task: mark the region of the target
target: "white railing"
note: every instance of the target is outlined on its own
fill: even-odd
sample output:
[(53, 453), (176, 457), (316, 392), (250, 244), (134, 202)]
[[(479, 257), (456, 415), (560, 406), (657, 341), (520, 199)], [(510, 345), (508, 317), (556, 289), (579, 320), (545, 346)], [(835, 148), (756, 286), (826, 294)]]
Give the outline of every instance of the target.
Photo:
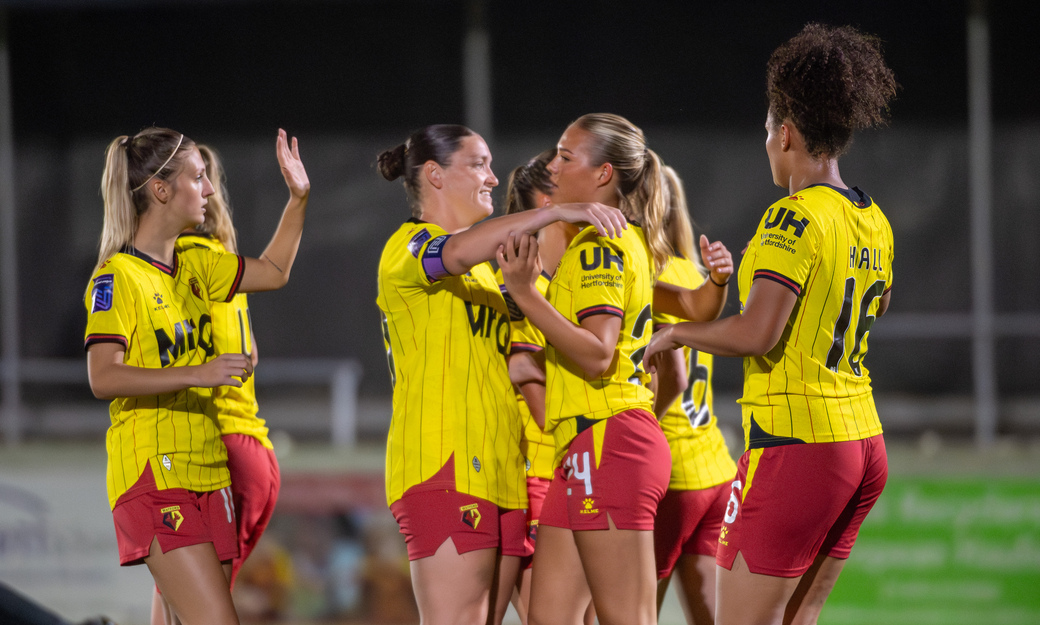
[[(352, 447), (357, 443), (358, 423), (358, 390), (362, 372), (361, 364), (353, 359), (264, 357), (258, 367), (266, 384), (324, 384), (328, 386), (330, 401), (329, 436), (332, 443), (338, 446)], [(0, 362), (0, 369), (5, 389), (24, 384), (67, 385), (89, 385), (85, 359), (50, 359), (28, 358), (12, 363), (8, 361)], [(9, 445), (19, 443), (25, 431), (24, 417), (28, 413), (19, 391), (17, 404), (5, 401), (2, 426), (4, 437)]]

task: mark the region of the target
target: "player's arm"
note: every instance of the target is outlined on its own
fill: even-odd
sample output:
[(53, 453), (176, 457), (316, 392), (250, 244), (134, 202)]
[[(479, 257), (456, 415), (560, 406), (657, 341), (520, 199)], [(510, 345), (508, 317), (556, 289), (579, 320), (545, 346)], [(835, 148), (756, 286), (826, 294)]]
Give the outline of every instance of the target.
[(546, 380), (544, 362), (540, 364), (538, 356), (545, 354), (541, 352), (528, 352), (522, 351), (511, 353), (508, 358), (508, 364), (510, 380), (521, 394), (528, 408), (539, 427), (544, 429), (545, 421), (545, 388)]
[(754, 280), (742, 313), (707, 323), (688, 322), (673, 325), (659, 332), (655, 332), (644, 354), (644, 367), (652, 371), (653, 357), (657, 353), (685, 345), (697, 350), (721, 356), (741, 357), (746, 356), (760, 356), (770, 351), (778, 342), (797, 301), (797, 295), (787, 287), (770, 280)]
[(709, 242), (706, 236), (702, 234), (699, 240), (702, 259), (710, 270), (708, 278), (697, 289), (689, 289), (674, 285), (658, 282), (654, 287), (653, 310), (657, 313), (662, 313), (694, 321), (711, 321), (718, 318), (725, 304), (728, 291), (728, 282), (733, 272), (732, 256), (724, 244), (718, 241)]
[(284, 209), (278, 226), (270, 242), (259, 258), (245, 258), (245, 268), (238, 291), (243, 293), (278, 289), (286, 284), (300, 244), (310, 189), (309, 179), (299, 154), (297, 138), (293, 137), (290, 149), (286, 131), (279, 129), (276, 145), (276, 155), (284, 178), (290, 192), (290, 198)]
[(619, 235), (623, 229), (627, 229), (627, 221), (619, 209), (596, 203), (576, 203), (550, 206), (485, 220), (464, 231), (451, 236), (445, 244), (442, 256), (445, 269), (453, 275), (465, 274), (471, 267), (494, 258), (499, 247), (505, 244), (509, 235), (534, 234), (543, 227), (558, 221), (589, 224), (596, 228), (600, 235), (612, 238)]
[(891, 295), (891, 290), (886, 290), (880, 299), (878, 308), (875, 317), (881, 317), (886, 313), (889, 306)]
[[(651, 384), (654, 396), (653, 412), (659, 421), (689, 385), (683, 349), (661, 351), (654, 356), (651, 365), (653, 372)], [(662, 331), (662, 327), (654, 332)]]
[(120, 397), (147, 396), (175, 392), (192, 387), (213, 387), (225, 385), (240, 387), (252, 372), (253, 366), (249, 357), (243, 354), (225, 353), (202, 365), (181, 366), (164, 368), (148, 368), (128, 365), (123, 362), (125, 348), (121, 343), (100, 342), (89, 345), (87, 349), (88, 377), (92, 392), (99, 399), (114, 399)]
[(508, 291), (532, 323), (544, 334), (546, 341), (577, 365), (590, 378), (601, 377), (612, 364), (622, 323), (622, 318), (607, 314), (592, 315), (575, 324), (558, 312), (546, 298), (539, 293), (535, 285), (541, 269), (534, 237), (528, 234), (517, 237), (511, 233), (505, 246), (499, 248), (497, 259), (503, 273)]

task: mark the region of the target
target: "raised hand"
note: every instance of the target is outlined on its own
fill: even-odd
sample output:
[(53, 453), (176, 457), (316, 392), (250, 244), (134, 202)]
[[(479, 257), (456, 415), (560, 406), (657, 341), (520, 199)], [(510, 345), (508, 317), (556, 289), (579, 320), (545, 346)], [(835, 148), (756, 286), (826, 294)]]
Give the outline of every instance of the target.
[(706, 266), (710, 271), (710, 279), (718, 285), (725, 285), (733, 274), (734, 268), (731, 254), (724, 244), (719, 241), (709, 242), (708, 238), (702, 234), (699, 240), (701, 256)]
[(299, 154), (297, 137), (293, 137), (291, 141), (291, 149), (285, 129), (279, 129), (276, 141), (276, 155), (284, 178), (292, 196), (301, 200), (309, 196), (310, 184), (308, 176)]

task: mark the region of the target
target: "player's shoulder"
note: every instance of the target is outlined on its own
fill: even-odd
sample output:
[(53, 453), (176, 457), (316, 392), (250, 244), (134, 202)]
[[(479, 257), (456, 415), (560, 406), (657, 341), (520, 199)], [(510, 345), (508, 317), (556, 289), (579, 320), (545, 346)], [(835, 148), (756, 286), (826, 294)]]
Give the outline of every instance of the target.
[(227, 251), (221, 241), (210, 235), (199, 233), (186, 233), (179, 236), (176, 242), (176, 248), (181, 251), (199, 248), (220, 252), (225, 252)]
[(389, 238), (384, 250), (384, 255), (397, 256), (409, 255), (413, 257), (418, 258), (424, 246), (434, 239), (448, 234), (444, 229), (435, 224), (412, 218), (403, 223)]
[(133, 279), (142, 274), (153, 270), (153, 267), (146, 261), (137, 257), (129, 250), (123, 250), (115, 254), (101, 264), (93, 274), (92, 279), (107, 275), (110, 276), (128, 276)]
[(688, 288), (696, 288), (703, 282), (704, 278), (697, 267), (693, 260), (680, 256), (671, 256), (667, 264), (660, 274), (658, 281)]

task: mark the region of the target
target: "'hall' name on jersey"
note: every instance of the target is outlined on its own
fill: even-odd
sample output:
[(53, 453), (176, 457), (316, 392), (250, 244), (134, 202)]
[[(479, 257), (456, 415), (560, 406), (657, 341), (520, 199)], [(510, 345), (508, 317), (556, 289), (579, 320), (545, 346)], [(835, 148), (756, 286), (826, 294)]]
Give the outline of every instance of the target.
[(882, 271), (881, 256), (881, 251), (877, 248), (859, 248), (856, 246), (850, 246), (850, 255), (849, 268), (858, 269), (870, 269), (874, 271)]

